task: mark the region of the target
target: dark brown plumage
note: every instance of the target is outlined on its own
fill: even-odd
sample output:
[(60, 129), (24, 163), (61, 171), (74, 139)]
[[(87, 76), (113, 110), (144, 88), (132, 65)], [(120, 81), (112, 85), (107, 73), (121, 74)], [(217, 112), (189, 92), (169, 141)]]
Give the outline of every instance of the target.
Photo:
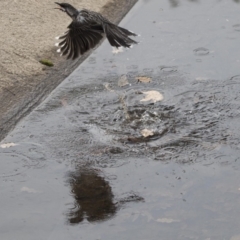
[(59, 3), (55, 3), (60, 6), (59, 10), (67, 13), (72, 19), (72, 23), (68, 26), (69, 30), (59, 37), (56, 38), (61, 40), (55, 45), (60, 47), (57, 52), (61, 52), (62, 55), (67, 55), (67, 59), (74, 59), (83, 54), (97, 45), (105, 35), (109, 41), (110, 45), (117, 48), (121, 46), (127, 48), (129, 48), (132, 44), (136, 44), (138, 43), (128, 36), (136, 36), (138, 35), (128, 30), (118, 26), (112, 23), (104, 17), (99, 13), (91, 11), (84, 9), (79, 11), (69, 4), (67, 3)]

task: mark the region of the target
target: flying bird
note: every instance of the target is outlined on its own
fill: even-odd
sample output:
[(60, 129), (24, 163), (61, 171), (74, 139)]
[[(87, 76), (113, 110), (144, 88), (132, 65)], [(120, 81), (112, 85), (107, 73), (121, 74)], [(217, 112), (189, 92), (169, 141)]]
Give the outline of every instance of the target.
[(138, 43), (128, 36), (136, 36), (138, 35), (124, 28), (118, 26), (114, 24), (104, 17), (99, 13), (85, 9), (79, 10), (76, 9), (71, 5), (67, 3), (62, 3), (54, 2), (59, 6), (58, 9), (66, 13), (72, 18), (72, 21), (68, 27), (68, 31), (66, 31), (62, 36), (55, 38), (60, 40), (61, 42), (54, 44), (60, 48), (56, 51), (61, 53), (61, 55), (67, 55), (67, 59), (74, 59), (83, 54), (89, 50), (95, 47), (101, 40), (105, 36), (106, 36), (111, 46), (118, 48), (122, 46), (123, 47), (128, 48), (132, 45)]

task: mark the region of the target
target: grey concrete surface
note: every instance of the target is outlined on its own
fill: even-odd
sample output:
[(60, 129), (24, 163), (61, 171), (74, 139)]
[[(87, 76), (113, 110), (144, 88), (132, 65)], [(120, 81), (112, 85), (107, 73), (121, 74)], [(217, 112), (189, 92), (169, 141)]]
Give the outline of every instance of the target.
[[(171, 239), (209, 239), (213, 240), (226, 239), (234, 240), (239, 239), (239, 221), (240, 167), (239, 154), (240, 138), (239, 111), (240, 107), (239, 64), (239, 3), (235, 1), (176, 1), (140, 0), (123, 20), (120, 25), (141, 34), (138, 38), (140, 44), (124, 52), (114, 54), (106, 41), (51, 93), (47, 99), (19, 123), (15, 128), (0, 144), (1, 215), (0, 224), (0, 239), (86, 239), (90, 240), (103, 239), (127, 240), (132, 239), (146, 240)], [(142, 101), (148, 91), (157, 91), (165, 98), (160, 101)], [(145, 128), (153, 133), (149, 137), (143, 137), (141, 133)], [(138, 82), (139, 77), (145, 77), (151, 81)]]

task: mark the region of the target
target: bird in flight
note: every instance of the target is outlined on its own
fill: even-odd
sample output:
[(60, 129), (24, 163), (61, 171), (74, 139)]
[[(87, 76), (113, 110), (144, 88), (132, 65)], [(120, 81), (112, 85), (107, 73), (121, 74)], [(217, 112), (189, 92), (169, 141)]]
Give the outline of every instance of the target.
[(73, 6), (67, 3), (62, 3), (54, 2), (59, 6), (58, 9), (66, 13), (72, 18), (72, 21), (68, 27), (69, 30), (65, 32), (62, 36), (55, 38), (60, 40), (60, 43), (54, 44), (60, 48), (56, 51), (61, 53), (61, 55), (67, 55), (67, 59), (74, 59), (83, 54), (89, 50), (95, 47), (101, 40), (105, 36), (106, 36), (111, 46), (118, 48), (122, 46), (123, 47), (128, 48), (132, 45), (138, 43), (128, 36), (136, 36), (138, 35), (124, 28), (118, 26), (112, 23), (104, 17), (99, 13), (92, 11), (84, 9), (80, 10), (75, 9)]

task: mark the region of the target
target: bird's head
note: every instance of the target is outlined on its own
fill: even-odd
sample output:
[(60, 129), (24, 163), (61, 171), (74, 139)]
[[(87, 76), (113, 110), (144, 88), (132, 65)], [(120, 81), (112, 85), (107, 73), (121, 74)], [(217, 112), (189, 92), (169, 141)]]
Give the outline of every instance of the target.
[(59, 8), (55, 8), (60, 10), (64, 12), (65, 12), (72, 18), (77, 15), (77, 11), (78, 13), (77, 9), (76, 9), (71, 5), (67, 3), (60, 3), (56, 2), (54, 3), (60, 6)]

